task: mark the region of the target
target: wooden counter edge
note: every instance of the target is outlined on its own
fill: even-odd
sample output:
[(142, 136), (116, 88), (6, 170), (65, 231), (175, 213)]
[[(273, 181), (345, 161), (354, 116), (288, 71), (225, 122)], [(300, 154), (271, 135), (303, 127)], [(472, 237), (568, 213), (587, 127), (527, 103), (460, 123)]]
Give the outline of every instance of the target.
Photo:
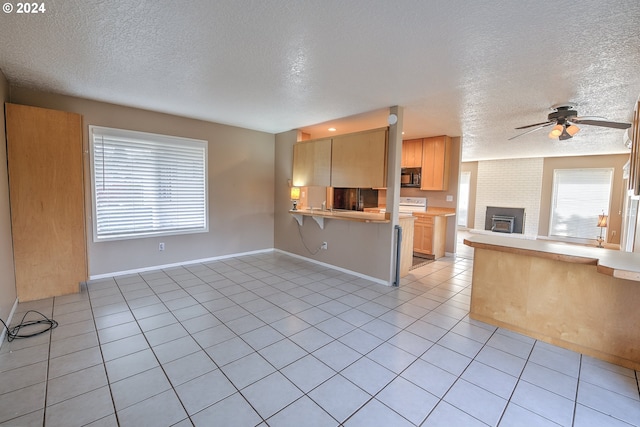
[(599, 273), (617, 278), (622, 279), (640, 282), (640, 271), (635, 271), (618, 269), (605, 265), (601, 264), (598, 258), (580, 256), (554, 253), (543, 251), (539, 251), (485, 243), (474, 242), (464, 239), (463, 243), (468, 246), (481, 249), (485, 249), (508, 253), (523, 255), (562, 261), (572, 263), (588, 265), (595, 265)]
[[(370, 223), (380, 223), (382, 224), (391, 222), (391, 220), (386, 217), (386, 214), (383, 218), (375, 217), (369, 218), (362, 216), (357, 216), (341, 215), (341, 214), (329, 211), (317, 211), (313, 212), (300, 210), (289, 210), (288, 212), (293, 215), (299, 215), (313, 217), (315, 216), (323, 218), (342, 220), (359, 222)], [(380, 214), (370, 214), (373, 215), (382, 215)]]
[(499, 245), (474, 242), (464, 239), (463, 241), (465, 245), (481, 249), (486, 249), (501, 252), (532, 256), (549, 259), (573, 263), (591, 265), (598, 265), (598, 259), (596, 258), (575, 256), (527, 249), (517, 248)]

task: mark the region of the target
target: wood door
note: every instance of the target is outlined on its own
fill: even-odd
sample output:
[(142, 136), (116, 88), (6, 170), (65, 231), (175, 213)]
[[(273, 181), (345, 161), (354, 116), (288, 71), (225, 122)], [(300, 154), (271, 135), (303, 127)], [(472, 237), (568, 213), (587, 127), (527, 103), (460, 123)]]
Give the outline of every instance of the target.
[(413, 140), (407, 140), (403, 141), (402, 146), (402, 154), (401, 167), (405, 168), (408, 167), (418, 167), (418, 168), (422, 166), (422, 151), (423, 139), (415, 139)]
[(78, 292), (80, 282), (87, 280), (87, 270), (84, 203), (82, 134), (82, 116), (77, 114), (6, 103), (6, 123), (10, 198), (17, 295), (21, 302)]
[(446, 191), (448, 188), (451, 145), (451, 141), (450, 137), (444, 136), (439, 137), (425, 138), (423, 141), (423, 158), (422, 163), (421, 190), (442, 191)]

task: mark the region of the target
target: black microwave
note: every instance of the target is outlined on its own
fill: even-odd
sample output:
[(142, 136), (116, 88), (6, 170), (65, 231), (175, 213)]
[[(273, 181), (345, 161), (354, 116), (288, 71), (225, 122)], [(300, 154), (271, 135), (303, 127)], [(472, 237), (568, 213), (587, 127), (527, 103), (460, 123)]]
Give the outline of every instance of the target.
[(401, 168), (401, 187), (420, 187), (421, 183), (421, 168)]

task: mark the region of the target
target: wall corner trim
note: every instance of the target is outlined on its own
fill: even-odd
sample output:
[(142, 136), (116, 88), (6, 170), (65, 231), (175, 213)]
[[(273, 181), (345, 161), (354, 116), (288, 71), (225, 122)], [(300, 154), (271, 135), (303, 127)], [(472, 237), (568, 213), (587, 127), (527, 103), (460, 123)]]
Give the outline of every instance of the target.
[(208, 258), (191, 260), (168, 264), (145, 267), (123, 271), (119, 271), (89, 276), (89, 281), (131, 274), (139, 273), (156, 270), (176, 267), (208, 262), (243, 256), (271, 252), (275, 250), (272, 248), (265, 249), (231, 254)]
[[(16, 298), (13, 305), (8, 317), (5, 323), (6, 323), (7, 327), (11, 324), (12, 320), (13, 317), (18, 305), (18, 298)], [(0, 350), (2, 345), (5, 342), (5, 338), (8, 331), (5, 327), (0, 334)]]
[(329, 268), (345, 273), (349, 274), (386, 286), (392, 286), (391, 282), (384, 281), (384, 280), (346, 269), (330, 264), (326, 263), (302, 256), (282, 250), (278, 249), (274, 249), (275, 252), (278, 252), (295, 258), (300, 259)]

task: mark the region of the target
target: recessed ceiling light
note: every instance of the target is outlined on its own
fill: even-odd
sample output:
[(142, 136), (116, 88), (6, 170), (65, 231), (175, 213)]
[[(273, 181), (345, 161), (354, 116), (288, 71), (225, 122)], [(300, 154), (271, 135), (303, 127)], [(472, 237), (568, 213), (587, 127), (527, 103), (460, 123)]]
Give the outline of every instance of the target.
[(336, 128), (332, 127), (328, 129), (328, 131), (333, 132), (337, 131), (336, 130)]

